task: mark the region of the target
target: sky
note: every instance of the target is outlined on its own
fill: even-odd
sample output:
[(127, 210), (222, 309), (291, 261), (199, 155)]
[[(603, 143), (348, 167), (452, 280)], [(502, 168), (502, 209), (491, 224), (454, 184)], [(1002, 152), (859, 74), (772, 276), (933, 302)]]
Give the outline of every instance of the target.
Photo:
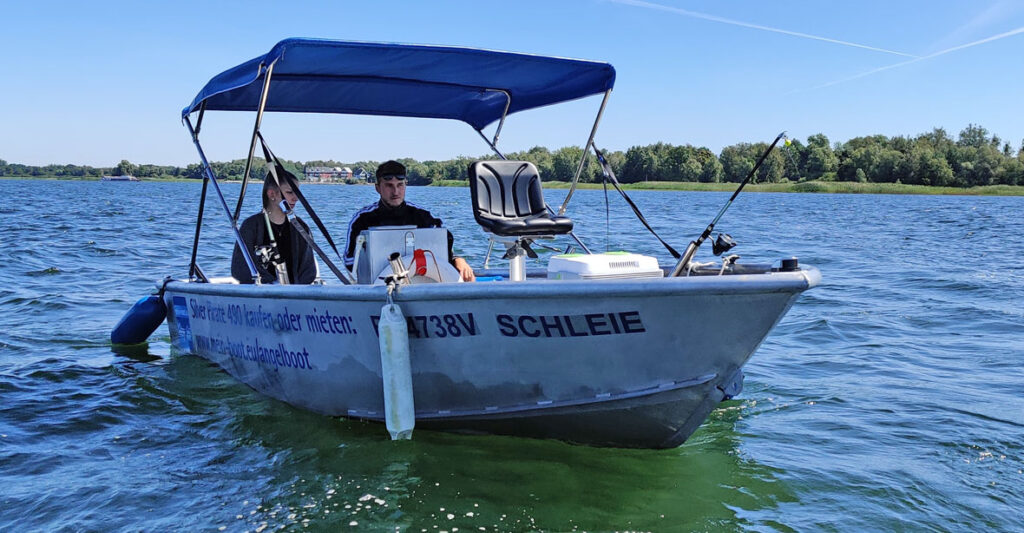
[[(942, 127), (954, 138), (969, 124), (981, 125), (1019, 150), (1024, 137), (1024, 2), (997, 0), (859, 0), (855, 2), (787, 1), (558, 0), (503, 2), (457, 1), (362, 2), (334, 1), (59, 1), (5, 2), (0, 67), (0, 160), (31, 165), (70, 164), (110, 167), (121, 161), (183, 166), (200, 161), (179, 115), (213, 75), (269, 51), (281, 38), (300, 37), (464, 46), (606, 61), (616, 67), (617, 80), (595, 140), (602, 149), (618, 150), (659, 142), (707, 147), (716, 152), (738, 142), (769, 142), (781, 131), (798, 140), (822, 132), (834, 143), (865, 135), (914, 136)], [(409, 157), (424, 160), (483, 155), (490, 150), (469, 126), (456, 121), (275, 113), (265, 117), (262, 130), (279, 157), (302, 161), (331, 159), (344, 162)], [(539, 145), (552, 148), (585, 143), (601, 100), (598, 96), (509, 116), (498, 145), (506, 153)], [(207, 156), (216, 162), (246, 157), (254, 114), (213, 111), (205, 116), (201, 138)]]

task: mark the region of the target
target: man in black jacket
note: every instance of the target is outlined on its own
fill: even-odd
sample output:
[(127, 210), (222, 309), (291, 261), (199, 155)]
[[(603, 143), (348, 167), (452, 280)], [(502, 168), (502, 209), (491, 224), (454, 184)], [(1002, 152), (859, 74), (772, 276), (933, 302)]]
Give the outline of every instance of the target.
[[(279, 205), (282, 198), (292, 210), (299, 199), (292, 188), (298, 186), (297, 182), (286, 177), (279, 187), (272, 175), (268, 174), (264, 181), (263, 192), (263, 210), (245, 219), (238, 231), (250, 252), (259, 272), (261, 283), (270, 283), (278, 281), (278, 275), (273, 263), (282, 262), (286, 267), (289, 284), (311, 284), (318, 276), (318, 269), (311, 247), (290, 223)], [(232, 276), (242, 284), (255, 283), (240, 249), (236, 243), (233, 252), (231, 270)], [(309, 228), (300, 220), (305, 232), (309, 235)], [(276, 247), (267, 248), (271, 243), (271, 233)], [(266, 252), (261, 255), (260, 248)]]
[[(410, 225), (420, 228), (442, 227), (442, 221), (434, 216), (428, 211), (405, 201), (406, 185), (406, 169), (401, 163), (391, 160), (380, 165), (377, 170), (375, 187), (380, 197), (379, 201), (363, 208), (354, 215), (350, 222), (347, 235), (345, 262), (351, 269), (354, 258), (356, 239), (362, 231), (372, 227)], [(454, 256), (452, 251), (453, 237), (448, 231), (448, 254), (450, 263), (456, 268), (464, 281), (475, 281), (474, 271), (463, 258)]]

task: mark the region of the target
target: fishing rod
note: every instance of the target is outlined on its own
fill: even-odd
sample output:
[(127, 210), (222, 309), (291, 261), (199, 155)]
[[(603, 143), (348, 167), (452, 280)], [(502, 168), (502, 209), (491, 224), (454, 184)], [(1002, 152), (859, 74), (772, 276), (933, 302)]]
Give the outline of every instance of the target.
[[(703, 242), (709, 237), (717, 223), (744, 187), (751, 179), (755, 174), (764, 161), (780, 140), (785, 137), (786, 132), (782, 131), (768, 147), (742, 182), (713, 220), (696, 240), (690, 242), (682, 257), (675, 266), (670, 275), (672, 277), (679, 277), (683, 271), (687, 269), (691, 260)], [(731, 248), (734, 243), (726, 242), (725, 249)]]
[[(261, 252), (264, 256), (264, 260), (273, 265), (279, 284), (289, 284), (289, 279), (286, 265), (281, 257), (279, 247), (274, 235), (271, 219), (267, 209), (263, 209), (263, 214), (266, 227), (270, 242), (270, 250), (262, 249)], [(286, 206), (287, 204), (282, 198), (281, 203)]]

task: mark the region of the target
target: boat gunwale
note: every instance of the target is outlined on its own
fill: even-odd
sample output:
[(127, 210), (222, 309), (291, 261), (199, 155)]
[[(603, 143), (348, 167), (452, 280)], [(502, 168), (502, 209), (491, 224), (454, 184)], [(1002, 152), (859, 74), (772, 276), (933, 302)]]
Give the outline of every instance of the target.
[[(713, 295), (776, 292), (801, 292), (817, 285), (821, 279), (820, 271), (812, 266), (804, 266), (798, 271), (714, 276), (702, 276), (625, 280), (538, 280), (490, 282), (426, 284), (401, 287), (393, 296), (397, 302), (449, 300), (472, 300), (506, 298), (520, 299), (537, 298), (543, 299), (588, 296), (595, 298), (616, 297), (642, 297), (646, 298), (698, 293)], [(207, 283), (176, 280), (165, 284), (165, 291), (232, 297), (315, 300), (385, 301), (386, 285), (248, 285), (221, 283)]]

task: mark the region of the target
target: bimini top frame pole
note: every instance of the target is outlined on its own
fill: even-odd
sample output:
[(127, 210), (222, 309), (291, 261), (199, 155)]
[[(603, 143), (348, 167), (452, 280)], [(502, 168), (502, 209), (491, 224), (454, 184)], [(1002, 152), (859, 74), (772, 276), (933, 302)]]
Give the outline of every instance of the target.
[(501, 89), (489, 89), (491, 90), (501, 92), (506, 97), (506, 104), (503, 112), (497, 127), (491, 144), (496, 147), (498, 142), (499, 136), (505, 120), (508, 114), (508, 111), (511, 104), (511, 96), (509, 92)]
[[(185, 116), (183, 120), (187, 127), (199, 154), (204, 172), (204, 187), (207, 181), (213, 184), (232, 229), (237, 244), (242, 251), (245, 261), (256, 284), (260, 284), (260, 276), (250, 253), (241, 236), (235, 223), (230, 209), (220, 188), (217, 180), (198, 139), (198, 135), (193, 127), (189, 117)], [(198, 227), (201, 226), (202, 221), (201, 219), (197, 221), (197, 228), (194, 245), (194, 250), (190, 272), (195, 271), (195, 251), (198, 245), (199, 233)], [(205, 202), (205, 194), (201, 201)]]
[(252, 135), (244, 172), (243, 179), (238, 199), (232, 220), (237, 224), (244, 199), (255, 149), (258, 135), (269, 92), (271, 78), (276, 61), (266, 67), (266, 72)]
[(507, 91), (499, 89), (486, 89), (486, 91), (500, 92), (506, 97), (506, 104), (503, 113), (500, 118), (498, 125), (494, 134), (493, 139), (488, 139), (484, 134), (481, 128), (473, 128), (498, 156), (503, 160), (507, 160), (506, 156), (497, 148), (497, 143), (505, 120), (508, 114), (508, 111), (512, 101), (510, 93)]
[(563, 203), (557, 213), (560, 216), (564, 215), (568, 204), (573, 194), (582, 172), (588, 159), (590, 149), (611, 92), (611, 88), (605, 91), (605, 92), (589, 137), (583, 148), (583, 152), (582, 157), (573, 179), (572, 183)]

